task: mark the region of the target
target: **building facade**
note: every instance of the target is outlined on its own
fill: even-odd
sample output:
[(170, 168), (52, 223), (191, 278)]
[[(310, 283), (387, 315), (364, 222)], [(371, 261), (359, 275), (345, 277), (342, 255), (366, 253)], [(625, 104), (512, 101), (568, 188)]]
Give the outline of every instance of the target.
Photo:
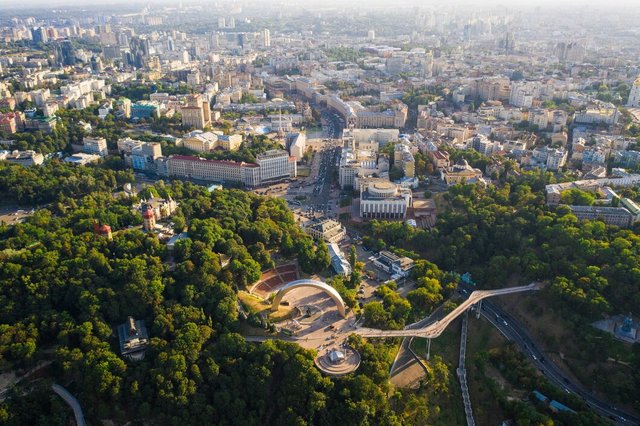
[(93, 154), (105, 157), (108, 153), (107, 146), (107, 142), (105, 138), (83, 138), (83, 152), (89, 154)]
[(368, 184), (361, 186), (360, 199), (360, 217), (366, 218), (405, 219), (407, 210), (412, 204), (412, 195), (411, 190), (402, 188), (390, 182), (378, 182)]
[(188, 127), (192, 127), (199, 130), (203, 130), (206, 127), (211, 125), (211, 116), (209, 104), (201, 95), (195, 94), (187, 97), (187, 102), (186, 106), (181, 107), (182, 121), (183, 126)]
[(640, 106), (640, 77), (638, 77), (634, 82), (630, 91), (630, 92), (627, 105), (634, 108), (639, 108)]
[(217, 160), (209, 160), (192, 156), (175, 155), (168, 158), (168, 172), (169, 176), (206, 181), (211, 181), (235, 183), (243, 184), (249, 187), (254, 187), (260, 185), (260, 166), (256, 164), (240, 162)]
[(260, 169), (260, 181), (263, 183), (273, 182), (285, 179), (296, 177), (297, 171), (295, 158), (289, 156), (287, 152), (283, 150), (270, 150), (256, 156), (256, 162)]
[(322, 219), (324, 220), (313, 221), (305, 225), (304, 228), (307, 233), (315, 239), (319, 240), (321, 239), (328, 243), (336, 243), (342, 240), (346, 235), (346, 229), (340, 222), (329, 219)]
[(626, 228), (630, 226), (634, 218), (632, 214), (626, 208), (620, 207), (585, 206), (573, 206), (569, 206), (573, 215), (580, 220), (599, 220), (607, 224)]

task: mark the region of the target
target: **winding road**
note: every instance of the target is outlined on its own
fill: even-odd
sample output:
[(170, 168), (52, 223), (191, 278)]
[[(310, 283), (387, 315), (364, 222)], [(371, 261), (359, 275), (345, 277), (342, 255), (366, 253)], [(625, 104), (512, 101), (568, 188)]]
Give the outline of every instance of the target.
[(481, 314), (492, 324), (509, 340), (515, 343), (549, 381), (566, 392), (575, 394), (584, 400), (589, 407), (599, 414), (621, 425), (640, 425), (640, 418), (634, 416), (616, 408), (610, 404), (598, 399), (583, 388), (580, 384), (573, 382), (563, 374), (559, 367), (550, 360), (544, 358), (544, 353), (535, 343), (525, 328), (495, 305), (485, 301), (481, 308)]

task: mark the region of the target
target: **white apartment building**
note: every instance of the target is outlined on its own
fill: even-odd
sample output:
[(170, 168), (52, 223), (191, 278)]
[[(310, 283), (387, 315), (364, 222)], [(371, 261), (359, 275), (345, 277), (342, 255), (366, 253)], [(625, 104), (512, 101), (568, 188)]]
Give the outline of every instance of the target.
[(108, 155), (107, 143), (105, 138), (86, 138), (86, 136), (83, 140), (83, 152), (89, 154), (94, 154), (99, 155), (103, 157)]
[(537, 148), (533, 150), (533, 156), (532, 158), (538, 166), (544, 165), (547, 170), (553, 171), (557, 171), (566, 164), (568, 156), (568, 152), (563, 149), (555, 149), (548, 147), (543, 147), (541, 148)]
[(514, 106), (524, 108), (529, 108), (532, 106), (533, 100), (539, 98), (540, 94), (540, 82), (514, 82), (511, 86), (511, 90), (509, 98), (509, 103)]
[(613, 104), (609, 103), (599, 102), (595, 106), (587, 108), (579, 112), (576, 112), (574, 116), (574, 123), (579, 124), (603, 124), (612, 125), (617, 123), (620, 115), (619, 111)]
[(549, 123), (549, 114), (547, 110), (542, 108), (537, 108), (529, 111), (529, 115), (528, 120), (531, 124), (538, 126), (538, 128), (543, 130), (547, 128)]
[(162, 154), (161, 144), (156, 142), (145, 142), (127, 138), (118, 140), (117, 144), (119, 153), (123, 155), (126, 164), (137, 170), (146, 170), (151, 171), (155, 170), (155, 162)]

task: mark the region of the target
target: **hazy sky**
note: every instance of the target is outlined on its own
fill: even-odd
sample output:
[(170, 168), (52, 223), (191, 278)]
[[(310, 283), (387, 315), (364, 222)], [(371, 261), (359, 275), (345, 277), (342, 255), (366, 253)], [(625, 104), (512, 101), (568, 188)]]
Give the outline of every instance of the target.
[[(566, 10), (569, 6), (584, 6), (600, 8), (613, 9), (630, 6), (638, 6), (638, 0), (615, 0), (611, 1), (597, 0), (562, 0), (559, 4), (557, 0), (448, 0), (444, 2), (440, 0), (396, 0), (393, 4), (407, 5), (412, 4), (420, 6), (436, 5), (445, 8), (449, 5), (476, 5), (480, 8), (499, 5), (508, 8), (516, 8), (520, 6), (546, 6), (561, 7)], [(105, 1), (77, 0), (29, 0), (25, 1), (5, 0), (0, 0), (0, 4), (5, 8), (5, 13), (8, 9), (39, 8), (52, 8), (68, 6), (82, 6), (101, 7), (120, 4), (161, 5), (176, 5), (180, 0), (153, 1), (135, 0), (109, 0)], [(383, 6), (393, 6), (388, 0), (351, 0), (346, 2), (342, 0), (328, 0), (324, 1), (314, 0), (288, 0), (282, 1), (278, 0), (273, 3), (293, 3), (301, 5), (342, 6), (368, 5)], [(269, 0), (240, 1), (236, 2), (229, 1), (203, 0), (205, 1), (182, 0), (183, 4), (205, 3), (235, 3), (241, 5), (250, 5), (254, 4), (264, 6)]]

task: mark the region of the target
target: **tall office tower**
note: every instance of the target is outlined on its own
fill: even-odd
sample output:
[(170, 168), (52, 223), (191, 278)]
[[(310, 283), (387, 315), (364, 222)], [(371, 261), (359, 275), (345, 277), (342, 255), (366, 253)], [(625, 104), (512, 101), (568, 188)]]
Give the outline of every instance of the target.
[(210, 49), (216, 49), (220, 47), (220, 40), (219, 36), (217, 32), (212, 32), (209, 37), (209, 43)]
[(133, 59), (133, 65), (139, 68), (143, 68), (146, 60), (149, 56), (150, 48), (150, 43), (149, 39), (145, 38), (136, 37), (132, 37), (130, 41), (130, 46), (131, 52)]
[(175, 50), (175, 43), (172, 37), (170, 36), (169, 35), (167, 42), (167, 48), (169, 52), (171, 52)]
[(423, 65), (423, 77), (426, 78), (431, 78), (433, 75), (433, 55), (432, 51), (427, 51), (425, 55), (425, 57)]
[(219, 29), (223, 29), (226, 28), (226, 21), (224, 17), (219, 17), (218, 20), (218, 27)]
[(375, 31), (373, 30), (369, 30), (368, 33), (367, 37), (369, 41), (371, 41), (375, 40)]
[(38, 28), (33, 28), (31, 32), (33, 41), (37, 43), (47, 43), (48, 41), (48, 35), (46, 29), (42, 27), (36, 27)]
[(262, 32), (263, 42), (263, 46), (265, 47), (269, 47), (271, 46), (270, 31), (269, 29), (264, 29)]
[(245, 48), (247, 41), (247, 34), (245, 33), (238, 33), (237, 38), (237, 42), (240, 47), (241, 48)]
[(100, 73), (104, 71), (104, 67), (100, 57), (95, 55), (93, 55), (91, 59), (91, 65), (92, 71), (96, 73)]
[(64, 40), (56, 46), (57, 59), (59, 64), (66, 66), (74, 65), (76, 61), (75, 50), (70, 40)]
[(559, 42), (556, 47), (556, 55), (560, 62), (582, 62), (586, 54), (586, 50), (583, 44), (578, 42), (571, 42), (567, 43), (563, 42)]
[(640, 77), (638, 77), (634, 82), (631, 89), (629, 96), (628, 102), (628, 106), (636, 108), (640, 107)]
[(505, 36), (504, 43), (504, 48), (505, 54), (512, 54), (515, 50), (515, 38), (513, 32), (507, 32)]
[(228, 24), (228, 28), (233, 29), (235, 28), (235, 18), (231, 17), (229, 20)]

